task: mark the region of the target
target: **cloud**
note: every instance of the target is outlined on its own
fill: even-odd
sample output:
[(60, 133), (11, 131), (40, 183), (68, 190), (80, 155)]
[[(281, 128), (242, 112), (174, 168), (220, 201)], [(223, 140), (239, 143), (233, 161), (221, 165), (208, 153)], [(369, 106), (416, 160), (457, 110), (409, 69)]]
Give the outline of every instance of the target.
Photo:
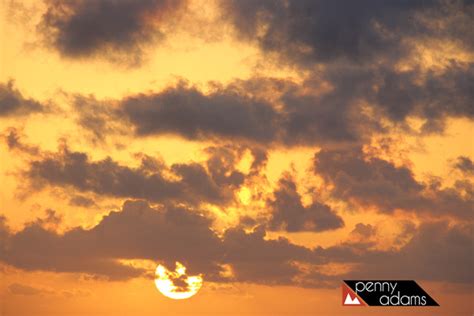
[(472, 236), (472, 223), (450, 225), (444, 221), (435, 221), (421, 224), (413, 235), (412, 239), (398, 251), (376, 252), (368, 252), (361, 255), (359, 269), (350, 273), (350, 277), (357, 278), (398, 279), (411, 279), (454, 282), (459, 283), (472, 283), (474, 276), (472, 269), (473, 260), (472, 253), (473, 249)]
[(316, 232), (335, 229), (343, 227), (344, 223), (342, 218), (335, 213), (328, 205), (313, 201), (312, 204), (306, 207), (302, 205), (301, 198), (296, 189), (296, 182), (288, 175), (279, 180), (279, 186), (274, 193), (274, 197), (268, 203), (272, 213), (269, 223), (270, 229), (275, 230), (283, 229), (289, 232), (306, 231), (312, 231)]
[(45, 106), (38, 102), (32, 99), (24, 97), (21, 92), (16, 89), (13, 81), (9, 81), (7, 84), (0, 83), (0, 118), (3, 117), (22, 116), (37, 112), (42, 112), (45, 110)]
[(47, 8), (38, 27), (48, 44), (55, 48), (62, 56), (70, 58), (79, 58), (97, 56), (105, 56), (110, 59), (126, 59), (127, 64), (136, 64), (141, 61), (144, 48), (164, 36), (161, 28), (168, 20), (172, 19), (186, 1), (152, 0), (129, 1), (105, 0), (94, 1), (82, 0), (63, 1), (51, 0), (46, 2)]
[[(318, 287), (335, 286), (343, 277), (406, 278), (470, 283), (472, 279), (472, 259), (470, 255), (472, 248), (469, 224), (449, 225), (445, 222), (431, 222), (422, 224), (413, 234), (411, 240), (398, 250), (371, 250), (366, 243), (343, 243), (327, 248), (317, 247), (313, 249), (293, 244), (284, 238), (268, 239), (264, 228), (260, 226), (251, 231), (246, 231), (239, 227), (229, 228), (220, 237), (210, 227), (211, 221), (194, 210), (171, 206), (155, 208), (143, 201), (126, 201), (120, 211), (114, 211), (104, 216), (98, 224), (88, 229), (77, 227), (69, 229), (61, 234), (46, 229), (37, 222), (30, 223), (21, 230), (13, 232), (7, 226), (4, 217), (0, 222), (0, 261), (27, 271), (41, 270), (46, 271), (82, 273), (119, 280), (148, 276), (153, 272), (121, 263), (120, 259), (143, 259), (171, 266), (177, 261), (184, 263), (191, 273), (204, 273), (206, 280), (218, 282), (246, 282), (264, 284), (281, 284)], [(328, 274), (320, 272), (321, 265), (341, 263), (356, 264), (349, 274)], [(232, 276), (222, 276), (223, 265), (231, 265)], [(310, 277), (307, 270), (301, 269), (300, 264), (308, 264), (312, 267)]]
[(378, 108), (390, 119), (395, 122), (402, 122), (411, 116), (417, 117), (426, 120), (423, 130), (428, 131), (440, 130), (439, 124), (443, 124), (446, 117), (464, 117), (474, 119), (474, 110), (470, 103), (474, 96), (472, 85), (474, 77), (474, 63), (465, 64), (452, 62), (441, 74), (433, 71), (424, 72), (416, 70), (401, 72), (385, 69), (373, 75), (373, 84), (378, 88), (367, 97), (367, 101), (372, 102)]
[(372, 237), (376, 234), (376, 227), (370, 224), (358, 223), (357, 223), (355, 227), (351, 232), (351, 235), (355, 236), (357, 238), (364, 239), (368, 239)]
[(37, 155), (40, 151), (38, 147), (33, 145), (25, 144), (22, 140), (24, 137), (23, 131), (20, 131), (14, 127), (10, 127), (6, 129), (3, 135), (0, 134), (4, 139), (7, 146), (9, 150), (17, 150), (33, 155)]
[(38, 217), (33, 223), (36, 225), (46, 228), (57, 228), (57, 227), (62, 221), (62, 216), (57, 214), (58, 213), (54, 210), (50, 209), (46, 209), (45, 212), (45, 216), (42, 218)]
[(91, 95), (86, 96), (78, 94), (73, 94), (75, 95), (69, 96), (69, 100), (72, 104), (72, 106), (77, 114), (76, 123), (83, 128), (86, 132), (90, 133), (91, 139), (94, 144), (102, 142), (103, 143), (108, 135), (115, 134), (124, 135), (126, 130), (124, 126), (121, 125), (121, 121), (118, 113), (110, 102), (103, 101), (99, 101)]
[[(399, 270), (399, 275), (408, 274), (412, 278), (429, 278), (440, 281), (447, 280), (458, 282), (472, 282), (474, 278), (472, 268), (473, 262), (472, 253), (473, 249), (472, 236), (472, 224), (467, 223), (451, 227), (445, 222), (424, 223), (418, 228), (419, 232), (415, 235), (408, 245), (403, 248), (401, 252), (397, 256), (400, 266), (404, 265), (412, 268), (404, 273)], [(389, 262), (385, 264), (386, 270), (391, 270), (390, 265), (394, 265), (396, 261)]]
[(292, 244), (287, 240), (283, 238), (276, 240), (266, 240), (264, 227), (259, 227), (249, 234), (240, 228), (236, 228), (227, 230), (224, 235), (223, 242), (226, 252), (224, 262), (231, 264), (234, 272), (233, 280), (240, 282), (245, 282), (269, 284), (293, 284), (293, 278), (299, 274), (298, 268), (292, 264), (295, 261), (310, 261), (315, 260), (310, 249)]
[[(76, 114), (76, 123), (90, 133), (94, 142), (104, 142), (109, 134), (122, 136), (129, 133), (139, 137), (148, 137), (156, 135), (176, 135), (192, 141), (232, 141), (252, 146), (327, 146), (365, 143), (373, 134), (389, 134), (395, 127), (412, 134), (442, 133), (448, 118), (474, 118), (474, 112), (470, 102), (473, 98), (474, 65), (470, 63), (451, 61), (441, 70), (428, 70), (416, 67), (406, 70), (399, 70), (390, 65), (370, 65), (366, 66), (339, 64), (332, 64), (320, 70), (311, 72), (305, 80), (298, 84), (290, 79), (257, 77), (246, 80), (236, 80), (227, 85), (214, 84), (206, 93), (184, 81), (163, 90), (129, 95), (119, 99), (97, 99), (91, 95), (72, 94), (69, 99)], [(422, 122), (421, 128), (412, 128), (410, 124), (412, 117)]]
[(70, 205), (75, 206), (85, 207), (88, 208), (96, 206), (96, 204), (94, 200), (85, 196), (79, 195), (75, 195), (70, 198), (69, 203)]
[(12, 233), (3, 225), (2, 234), (6, 235), (1, 244), (2, 251), (0, 256), (1, 260), (9, 264), (25, 270), (41, 270), (61, 272), (77, 272), (102, 276), (117, 280), (137, 277), (146, 273), (141, 269), (119, 263), (117, 259), (130, 259), (135, 258), (171, 262), (177, 261), (188, 262), (192, 260), (193, 266), (207, 272), (212, 261), (217, 256), (220, 245), (218, 239), (209, 227), (209, 221), (204, 217), (181, 208), (169, 208), (161, 210), (151, 208), (146, 202), (125, 202), (122, 211), (112, 212), (102, 218), (99, 224), (90, 229), (74, 228), (61, 235), (45, 229), (37, 223), (32, 223), (16, 233)]
[[(260, 84), (253, 80), (247, 82), (237, 82), (226, 87), (219, 87), (206, 95), (193, 87), (181, 84), (160, 92), (130, 96), (118, 101), (123, 117), (134, 126), (136, 135), (141, 136), (175, 134), (190, 140), (234, 140), (243, 143), (292, 146), (322, 144), (338, 142), (356, 142), (362, 138), (362, 124), (370, 124), (369, 119), (359, 112), (353, 110), (351, 100), (340, 98), (340, 91), (321, 95), (314, 93), (301, 93), (303, 89), (314, 90), (309, 81), (300, 88), (284, 88), (283, 93), (267, 86), (279, 83), (268, 80)], [(250, 85), (263, 85), (272, 90), (273, 100), (242, 91)]]
[[(213, 146), (206, 148), (206, 152), (209, 156), (209, 158), (206, 162), (206, 166), (215, 182), (220, 186), (224, 186), (229, 185), (235, 187), (242, 185), (246, 177), (243, 173), (235, 169), (235, 167), (240, 161), (243, 155), (244, 147), (240, 147), (235, 145), (224, 145), (222, 146)], [(263, 153), (257, 149), (250, 149), (252, 153), (253, 157), (251, 172), (260, 167)]]
[[(474, 77), (474, 64), (452, 62), (441, 71), (415, 69), (400, 71), (384, 65), (362, 66), (332, 65), (323, 70), (313, 73), (304, 81), (298, 85), (290, 80), (285, 81), (266, 78), (255, 78), (245, 81), (237, 81), (225, 86), (219, 86), (206, 93), (184, 83), (160, 91), (133, 95), (112, 102), (92, 100), (84, 103), (95, 105), (77, 108), (81, 118), (80, 124), (98, 136), (120, 128), (110, 122), (122, 121), (123, 126), (132, 126), (136, 135), (143, 136), (174, 134), (193, 141), (226, 140), (270, 146), (325, 145), (362, 143), (375, 133), (389, 133), (393, 127), (400, 127), (411, 133), (425, 133), (442, 132), (447, 118), (474, 118), (474, 113), (470, 101), (474, 96), (471, 82)], [(418, 118), (424, 123), (420, 131), (411, 129), (407, 121), (411, 118)], [(321, 89), (326, 85), (332, 88)]]
[(233, 139), (248, 139), (260, 142), (272, 142), (276, 137), (278, 115), (270, 104), (254, 99), (244, 97), (231, 90), (217, 91), (207, 96), (194, 88), (178, 85), (177, 87), (165, 90), (160, 93), (144, 94), (128, 97), (122, 101), (123, 112), (136, 128), (136, 132), (140, 135), (161, 134), (177, 134), (189, 139), (202, 139), (223, 137)]
[(49, 294), (53, 292), (47, 290), (34, 287), (31, 286), (18, 283), (13, 283), (8, 286), (8, 288), (9, 292), (14, 295), (23, 295), (30, 296), (32, 295)]
[[(362, 64), (383, 61), (395, 62), (408, 55), (414, 47), (412, 39), (456, 39), (467, 48), (472, 49), (472, 41), (469, 37), (469, 26), (472, 26), (472, 5), (466, 2), (428, 1), (385, 1), (367, 0), (354, 2), (338, 1), (321, 1), (307, 0), (273, 1), (269, 0), (247, 1), (234, 0), (236, 1), (220, 1), (224, 16), (233, 25), (239, 37), (245, 40), (256, 41), (264, 52), (277, 54), (292, 62), (302, 65), (317, 63), (346, 62)], [(439, 23), (429, 23), (433, 20), (439, 21)]]
[(461, 171), (467, 175), (473, 175), (474, 173), (474, 164), (472, 160), (468, 157), (464, 156), (459, 156), (457, 159), (456, 163), (454, 165), (455, 168)]
[[(73, 227), (57, 232), (62, 219), (52, 210), (21, 228), (11, 229), (0, 215), (0, 261), (21, 269), (88, 274), (115, 280), (149, 277), (154, 272), (125, 262), (134, 258), (173, 266), (176, 261), (184, 262), (191, 274), (204, 272), (206, 280), (218, 282), (241, 282), (319, 287), (333, 286), (343, 278), (408, 279), (472, 283), (472, 215), (473, 185), (466, 177), (449, 188), (434, 180), (418, 181), (410, 168), (365, 154), (361, 148), (372, 135), (402, 131), (417, 136), (442, 131), (449, 118), (474, 118), (473, 98), (474, 65), (444, 51), (439, 52), (443, 61), (433, 66), (424, 64), (425, 59), (439, 58), (427, 48), (432, 45), (471, 56), (474, 45), (472, 1), (404, 1), (232, 0), (221, 2), (221, 8), (240, 38), (257, 44), (271, 64), (275, 55), (280, 65), (289, 66), (305, 79), (250, 78), (225, 85), (210, 83), (206, 91), (184, 83), (158, 91), (149, 91), (111, 100), (76, 94), (69, 98), (77, 125), (90, 132), (94, 141), (102, 142), (110, 135), (130, 133), (137, 138), (172, 134), (194, 141), (214, 142), (219, 145), (206, 148), (206, 161), (166, 164), (157, 158), (141, 155), (137, 165), (131, 166), (112, 158), (94, 159), (89, 153), (71, 150), (65, 146), (53, 154), (23, 143), (20, 130), (9, 128), (4, 136), (9, 149), (28, 153), (29, 167), (24, 174), (32, 191), (57, 186), (68, 194), (70, 205), (85, 208), (96, 208), (95, 197), (139, 199), (125, 202), (121, 209), (108, 213), (92, 228)], [(186, 0), (96, 0), (48, 1), (38, 28), (49, 45), (63, 57), (72, 59), (103, 58), (128, 65), (138, 65), (144, 57), (147, 48), (164, 38), (186, 4)], [(404, 212), (422, 222), (417, 226), (408, 220), (391, 249), (376, 247), (378, 228), (371, 224), (357, 223), (346, 241), (327, 247), (310, 248), (295, 244), (284, 238), (272, 239), (276, 231), (315, 233), (344, 227), (344, 220), (333, 208), (315, 196), (309, 205), (303, 202), (295, 180), (285, 174), (268, 200), (259, 185), (266, 181), (264, 171), (268, 158), (268, 148), (302, 146), (322, 148), (314, 157), (314, 176), (321, 177), (335, 203), (348, 205), (359, 211), (370, 208), (389, 216)], [(243, 186), (255, 185), (258, 192), (249, 189), (253, 198), (263, 198), (268, 216), (259, 227), (262, 216), (243, 217), (239, 226), (222, 231), (214, 230), (212, 220), (201, 214), (200, 204), (235, 205), (234, 194)], [(25, 96), (10, 82), (0, 85), (0, 119), (45, 112), (48, 106)], [(13, 295), (41, 295), (41, 289), (13, 283), (8, 289)], [(453, 167), (467, 175), (472, 175), (474, 169), (472, 159), (460, 155)], [(237, 167), (248, 150), (253, 157), (247, 174)], [(348, 264), (351, 272), (325, 271), (332, 264)], [(422, 122), (421, 130), (410, 127), (412, 117)], [(231, 273), (224, 277), (224, 266), (228, 266)], [(426, 48), (421, 57), (416, 54)]]
[(233, 193), (242, 183), (245, 175), (236, 170), (233, 164), (222, 165), (217, 169), (217, 163), (213, 161), (219, 154), (212, 155), (206, 166), (195, 162), (174, 164), (169, 167), (160, 161), (148, 156), (143, 156), (139, 167), (129, 167), (121, 164), (109, 158), (93, 162), (86, 153), (70, 151), (66, 146), (61, 151), (55, 154), (44, 154), (38, 159), (32, 160), (26, 175), (31, 181), (33, 189), (40, 189), (47, 185), (70, 188), (83, 192), (91, 192), (99, 195), (143, 199), (155, 202), (176, 202), (194, 204), (205, 202), (216, 204), (223, 204), (233, 200)]
[(322, 177), (327, 184), (333, 186), (332, 195), (336, 198), (348, 202), (353, 202), (363, 207), (374, 206), (381, 212), (391, 213), (398, 209), (432, 217), (447, 216), (463, 219), (469, 219), (472, 213), (472, 192), (468, 192), (464, 197), (456, 188), (440, 188), (437, 183), (428, 184), (419, 182), (415, 179), (410, 169), (403, 166), (398, 167), (387, 161), (377, 158), (367, 158), (360, 149), (345, 149), (341, 150), (323, 150), (315, 156), (315, 172)]
[[(365, 66), (343, 65), (332, 64), (325, 70), (313, 75), (313, 79), (307, 81), (307, 89), (318, 84), (326, 83), (332, 86), (331, 90), (325, 93), (301, 94), (297, 89), (283, 95), (290, 120), (288, 136), (294, 138), (299, 136), (308, 139), (322, 140), (327, 139), (342, 141), (351, 141), (364, 140), (373, 133), (389, 133), (394, 127), (402, 127), (409, 132), (414, 132), (407, 124), (408, 118), (419, 118), (423, 123), (420, 133), (442, 132), (447, 118), (466, 118), (472, 120), (474, 116), (474, 111), (470, 101), (474, 96), (471, 82), (474, 77), (474, 64), (451, 61), (442, 71), (424, 70), (417, 68), (401, 71), (391, 66), (379, 65)], [(390, 122), (385, 125), (380, 121)], [(368, 110), (372, 114), (365, 114)]]
[[(47, 230), (34, 221), (19, 231), (13, 232), (8, 228), (3, 219), (0, 232), (3, 236), (0, 243), (0, 260), (6, 263), (25, 270), (40, 270), (60, 272), (75, 272), (107, 277), (112, 280), (122, 280), (147, 275), (151, 272), (120, 263), (118, 259), (147, 259), (173, 266), (176, 261), (184, 263), (192, 273), (205, 273), (206, 279), (221, 282), (229, 282), (220, 276), (220, 265), (225, 263), (235, 265), (236, 279), (242, 281), (277, 283), (283, 282), (287, 283), (297, 271), (291, 267), (291, 261), (297, 259), (308, 260), (312, 257), (309, 249), (291, 244), (286, 239), (274, 240), (264, 240), (265, 231), (261, 228), (249, 234), (238, 228), (227, 230), (221, 239), (210, 227), (210, 220), (194, 211), (176, 207), (154, 208), (144, 201), (126, 201), (120, 211), (114, 211), (103, 217), (97, 225), (89, 229), (77, 227), (60, 234)], [(266, 271), (264, 275), (258, 272)]]

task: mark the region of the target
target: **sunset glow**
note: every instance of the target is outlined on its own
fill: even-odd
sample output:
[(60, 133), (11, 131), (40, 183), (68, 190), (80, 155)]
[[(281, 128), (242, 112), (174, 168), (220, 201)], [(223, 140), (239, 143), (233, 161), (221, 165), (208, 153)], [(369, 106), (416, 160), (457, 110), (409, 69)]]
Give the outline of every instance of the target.
[[(472, 315), (474, 163), (474, 39), (474, 3), (464, 0), (2, 0), (0, 10), (0, 316), (88, 315), (92, 316), (177, 315), (236, 315), (240, 316), (349, 315)], [(440, 307), (344, 307), (341, 286), (352, 304), (357, 301), (342, 280), (414, 280), (439, 303)]]

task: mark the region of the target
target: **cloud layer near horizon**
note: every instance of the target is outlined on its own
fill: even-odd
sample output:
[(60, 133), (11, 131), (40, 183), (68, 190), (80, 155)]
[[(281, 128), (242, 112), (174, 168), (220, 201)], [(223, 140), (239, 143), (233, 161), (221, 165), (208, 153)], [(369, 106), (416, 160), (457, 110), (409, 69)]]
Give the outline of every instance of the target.
[[(2, 261), (21, 269), (63, 272), (76, 272), (105, 277), (115, 280), (126, 279), (145, 275), (148, 271), (121, 263), (119, 259), (147, 259), (172, 265), (176, 261), (185, 262), (192, 273), (204, 273), (208, 280), (219, 282), (235, 281), (268, 284), (293, 284), (303, 286), (329, 286), (346, 274), (328, 275), (321, 273), (306, 275), (297, 265), (304, 263), (314, 265), (317, 272), (320, 265), (340, 262), (357, 264), (358, 268), (348, 274), (384, 278), (414, 277), (428, 280), (437, 280), (468, 283), (472, 282), (472, 257), (468, 254), (472, 248), (469, 232), (472, 227), (461, 225), (450, 227), (444, 222), (432, 222), (421, 225), (410, 242), (397, 251), (370, 250), (365, 243), (359, 244), (349, 242), (326, 248), (319, 247), (312, 249), (296, 245), (283, 238), (272, 240), (265, 239), (265, 231), (262, 226), (249, 233), (238, 227), (229, 229), (220, 237), (210, 229), (210, 221), (194, 211), (176, 207), (154, 208), (144, 201), (126, 201), (120, 211), (109, 212), (96, 226), (89, 229), (73, 228), (62, 234), (44, 228), (41, 221), (32, 222), (19, 232), (11, 232), (3, 219), (0, 231), (2, 238), (0, 245)], [(231, 265), (233, 276), (222, 276), (223, 265)], [(304, 275), (303, 281), (297, 278)]]

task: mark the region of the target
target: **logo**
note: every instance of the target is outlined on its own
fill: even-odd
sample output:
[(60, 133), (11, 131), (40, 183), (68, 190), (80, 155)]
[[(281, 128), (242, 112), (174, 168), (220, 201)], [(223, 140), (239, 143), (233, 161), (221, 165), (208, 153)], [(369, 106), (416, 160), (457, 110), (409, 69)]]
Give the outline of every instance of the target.
[(438, 306), (440, 305), (413, 280), (344, 280), (342, 284), (342, 305), (345, 306)]
[(343, 282), (342, 287), (342, 301), (343, 299), (342, 305), (345, 306), (366, 306), (365, 302), (360, 299), (354, 292), (354, 291), (345, 284)]

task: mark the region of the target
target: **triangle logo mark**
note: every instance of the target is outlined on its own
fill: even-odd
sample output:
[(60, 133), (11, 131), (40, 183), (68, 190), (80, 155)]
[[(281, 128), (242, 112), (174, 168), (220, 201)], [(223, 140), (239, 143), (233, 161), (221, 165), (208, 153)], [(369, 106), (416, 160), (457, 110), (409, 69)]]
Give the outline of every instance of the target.
[(342, 285), (342, 305), (345, 306), (366, 306), (365, 302), (364, 302), (354, 293), (352, 289), (350, 289), (347, 285), (343, 284)]

